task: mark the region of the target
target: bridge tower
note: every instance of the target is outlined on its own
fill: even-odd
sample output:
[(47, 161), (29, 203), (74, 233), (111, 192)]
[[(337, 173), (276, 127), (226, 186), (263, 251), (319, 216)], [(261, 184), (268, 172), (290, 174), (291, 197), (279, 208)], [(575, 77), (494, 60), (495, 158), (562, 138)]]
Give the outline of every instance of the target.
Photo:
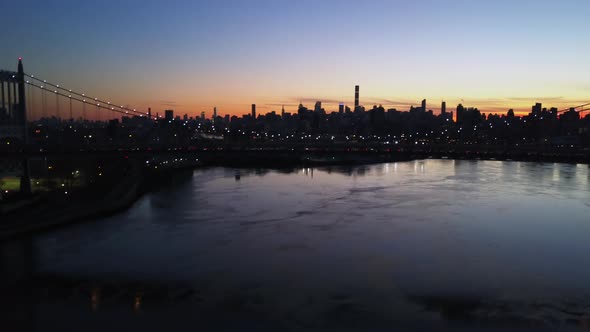
[(15, 170), (20, 178), (20, 193), (26, 195), (31, 195), (30, 165), (26, 153), (29, 141), (26, 104), (25, 75), (22, 62), (22, 58), (18, 58), (18, 72), (4, 71), (0, 71), (0, 139), (8, 139), (8, 142), (15, 139), (20, 140), (23, 156), (12, 160), (7, 158), (0, 160), (0, 175), (5, 174), (14, 174)]
[(28, 142), (27, 122), (26, 107), (25, 74), (23, 69), (22, 58), (19, 58), (18, 67), (18, 72), (4, 71), (0, 70), (0, 138), (16, 138), (21, 139), (25, 146)]
[(18, 104), (17, 121), (22, 127), (23, 133), (23, 140), (26, 146), (29, 142), (29, 137), (27, 127), (26, 100), (25, 87), (25, 76), (21, 57), (19, 57), (18, 62), (17, 80), (18, 92)]
[[(25, 76), (21, 56), (18, 60), (17, 80), (19, 100), (18, 103), (18, 121), (22, 127), (25, 151), (28, 147), (29, 141), (29, 136), (27, 122), (26, 103), (25, 80)], [(32, 191), (31, 189), (30, 168), (30, 164), (29, 159), (25, 157), (22, 162), (23, 164), (23, 174), (20, 179), (20, 192), (25, 195), (31, 195)]]

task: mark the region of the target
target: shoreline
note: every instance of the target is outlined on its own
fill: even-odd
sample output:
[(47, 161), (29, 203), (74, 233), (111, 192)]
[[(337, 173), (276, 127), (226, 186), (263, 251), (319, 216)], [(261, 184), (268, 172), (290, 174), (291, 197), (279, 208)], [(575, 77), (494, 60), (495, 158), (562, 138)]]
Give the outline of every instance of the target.
[(115, 215), (126, 210), (146, 194), (172, 182), (182, 176), (182, 172), (191, 172), (199, 168), (211, 167), (256, 168), (279, 169), (305, 167), (358, 166), (395, 162), (406, 162), (431, 159), (473, 161), (525, 162), (540, 163), (585, 164), (590, 167), (590, 163), (586, 160), (582, 161), (575, 158), (528, 158), (524, 156), (512, 156), (512, 158), (499, 159), (494, 156), (484, 155), (475, 155), (468, 158), (417, 154), (392, 157), (392, 154), (367, 156), (344, 159), (332, 157), (316, 158), (309, 157), (296, 159), (292, 158), (282, 159), (272, 156), (268, 158), (256, 158), (256, 154), (252, 154), (239, 158), (215, 158), (215, 161), (205, 159), (203, 163), (178, 167), (173, 167), (157, 171), (145, 169), (135, 169), (133, 175), (125, 177), (119, 182), (102, 198), (100, 206), (86, 196), (67, 204), (62, 201), (53, 210), (50, 204), (56, 204), (55, 200), (47, 199), (49, 195), (43, 197), (35, 196), (19, 210), (7, 213), (4, 218), (8, 217), (8, 222), (0, 225), (0, 241), (59, 228), (78, 222), (89, 222)]

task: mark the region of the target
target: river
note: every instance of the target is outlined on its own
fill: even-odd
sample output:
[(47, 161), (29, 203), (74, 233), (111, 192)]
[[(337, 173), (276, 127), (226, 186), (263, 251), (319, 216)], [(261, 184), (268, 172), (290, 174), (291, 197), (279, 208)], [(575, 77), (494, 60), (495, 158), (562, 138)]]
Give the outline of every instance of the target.
[(118, 326), (158, 330), (185, 326), (206, 327), (230, 331), (247, 327), (256, 330), (383, 330), (398, 325), (421, 331), (425, 326), (438, 330), (480, 327), (548, 329), (582, 329), (590, 320), (590, 170), (587, 165), (489, 161), (422, 160), (364, 166), (282, 170), (217, 168), (199, 169), (138, 200), (128, 211), (100, 220), (70, 226), (30, 237), (31, 275), (36, 276), (28, 307), (32, 330), (50, 327), (105, 330), (116, 320)]

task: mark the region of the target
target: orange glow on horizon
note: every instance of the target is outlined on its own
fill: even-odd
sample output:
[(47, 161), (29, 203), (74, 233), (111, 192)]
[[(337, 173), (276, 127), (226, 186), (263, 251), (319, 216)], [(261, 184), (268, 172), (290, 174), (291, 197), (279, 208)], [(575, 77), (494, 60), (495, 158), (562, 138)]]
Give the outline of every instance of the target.
[[(179, 107), (168, 105), (161, 105), (157, 103), (134, 106), (138, 111), (147, 112), (149, 107), (154, 117), (158, 114), (163, 117), (164, 111), (170, 109), (174, 110), (174, 115), (182, 117), (186, 114), (190, 117), (197, 118), (201, 116), (201, 112), (205, 112), (205, 117), (209, 119), (213, 114), (213, 108), (217, 107), (217, 114), (222, 117), (226, 115), (240, 117), (251, 113), (251, 102), (225, 104), (221, 103), (216, 106), (186, 103), (179, 103)], [(482, 114), (493, 114), (506, 115), (509, 109), (513, 109), (516, 116), (524, 116), (530, 113), (532, 107), (536, 102), (528, 102), (522, 101), (504, 106), (498, 106), (497, 102), (489, 103), (484, 99), (480, 100), (473, 99), (468, 101), (454, 100), (447, 100), (447, 112), (456, 113), (456, 106), (461, 103), (465, 108), (473, 107), (478, 108)], [(27, 107), (31, 113), (31, 119), (38, 119), (44, 114), (51, 116), (59, 113), (61, 118), (69, 118), (69, 107), (65, 100), (60, 102), (60, 111), (57, 113), (55, 102), (49, 103), (43, 112), (41, 102), (37, 101)], [(285, 104), (275, 102), (257, 103), (257, 114), (264, 115), (273, 111), (280, 115), (283, 105), (286, 113), (297, 114), (298, 104), (289, 99)], [(373, 102), (363, 104), (368, 112), (374, 105), (382, 105), (386, 110), (394, 108), (399, 111), (409, 111), (411, 106), (418, 107), (420, 102), (411, 103), (407, 102), (397, 105), (390, 105)], [(559, 111), (585, 103), (580, 100), (574, 100), (568, 101), (564, 100), (557, 103), (543, 103), (543, 107), (549, 108), (556, 107)], [(100, 120), (104, 121), (108, 119), (120, 118), (126, 114), (115, 113), (100, 109)], [(328, 114), (332, 112), (338, 112), (338, 102), (322, 102), (322, 106)], [(86, 105), (86, 119), (93, 120), (98, 120), (95, 106)], [(75, 119), (83, 117), (83, 108), (80, 104), (73, 108), (73, 115)], [(432, 110), (434, 114), (440, 114), (440, 104), (427, 103), (427, 110)], [(309, 109), (313, 109), (314, 103), (304, 101), (303, 105)], [(344, 104), (353, 109), (352, 102)]]

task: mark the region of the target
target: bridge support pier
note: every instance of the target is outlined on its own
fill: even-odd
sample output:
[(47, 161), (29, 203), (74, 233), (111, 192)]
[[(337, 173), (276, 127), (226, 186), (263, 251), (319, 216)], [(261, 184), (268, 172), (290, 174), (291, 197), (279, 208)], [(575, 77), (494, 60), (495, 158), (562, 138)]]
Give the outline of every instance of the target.
[(22, 176), (20, 178), (20, 184), (19, 189), (21, 194), (26, 196), (30, 196), (32, 193), (31, 186), (30, 167), (30, 163), (29, 161), (26, 157), (22, 162), (23, 172)]
[[(26, 149), (29, 141), (27, 118), (26, 109), (25, 76), (21, 57), (19, 59), (17, 76), (18, 98), (18, 116), (16, 117), (18, 124), (19, 122), (23, 129), (23, 137)], [(16, 98), (16, 92), (15, 95)]]
[[(28, 150), (29, 139), (26, 109), (25, 78), (23, 66), (21, 57), (19, 59), (17, 76), (18, 98), (18, 115), (16, 118), (17, 122), (22, 126), (23, 131), (24, 151)], [(32, 191), (31, 190), (30, 167), (28, 158), (24, 158), (23, 163), (23, 175), (20, 182), (20, 189), (21, 193), (27, 196), (31, 195)], [(15, 92), (15, 99), (16, 97), (16, 90)]]
[(0, 95), (1, 105), (0, 103), (1, 110), (0, 115), (5, 115), (2, 113), (6, 112), (6, 105), (5, 94), (4, 81), (0, 80)]

